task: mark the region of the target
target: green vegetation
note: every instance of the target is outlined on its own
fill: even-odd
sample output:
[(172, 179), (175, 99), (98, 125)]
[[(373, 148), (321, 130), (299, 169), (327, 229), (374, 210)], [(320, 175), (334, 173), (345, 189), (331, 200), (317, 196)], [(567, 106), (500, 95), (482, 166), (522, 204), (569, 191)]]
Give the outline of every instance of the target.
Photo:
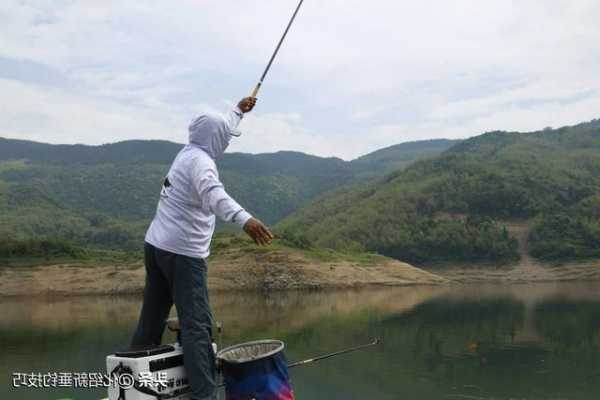
[[(380, 150), (349, 162), (334, 158), (324, 158), (293, 152), (254, 155), (238, 153), (228, 154), (218, 162), (221, 176), (229, 192), (254, 215), (275, 226), (283, 246), (301, 250), (313, 257), (338, 257), (341, 253), (354, 254), (357, 259), (368, 260), (379, 254), (418, 264), (461, 262), (509, 263), (519, 259), (519, 245), (505, 224), (511, 221), (531, 221), (532, 227), (527, 248), (533, 256), (548, 260), (600, 257), (600, 120), (574, 126), (529, 133), (492, 132), (463, 141), (436, 140), (401, 144)], [(0, 239), (61, 238), (78, 247), (119, 251), (140, 251), (145, 230), (154, 212), (161, 183), (172, 159), (182, 145), (158, 141), (132, 141), (100, 146), (57, 146), (0, 138)]]
[(552, 260), (557, 259), (576, 259), (596, 257), (600, 259), (600, 195), (594, 195), (586, 198), (565, 210), (552, 214), (546, 214), (540, 217), (531, 236), (531, 244), (530, 248), (531, 254), (542, 259)]
[[(43, 237), (53, 237), (65, 239), (77, 246), (118, 251), (137, 251), (141, 249), (144, 233), (154, 213), (161, 184), (171, 162), (182, 145), (163, 141), (130, 141), (99, 146), (67, 145), (55, 145), (0, 138), (0, 238), (12, 238), (16, 240)], [(361, 176), (382, 174), (372, 165), (369, 154), (356, 162), (348, 162), (335, 158), (322, 158), (294, 152), (255, 155), (238, 153), (226, 154), (218, 163), (221, 176), (228, 191), (251, 212), (268, 223), (274, 223), (297, 209), (322, 192), (357, 181)], [(401, 151), (404, 145), (394, 146), (403, 161), (434, 153), (440, 146), (424, 142), (420, 148), (418, 143), (408, 144), (411, 152)], [(385, 160), (376, 162), (394, 163), (394, 156), (388, 155)]]
[(46, 258), (53, 257), (62, 257), (77, 258), (84, 255), (84, 250), (75, 246), (71, 243), (63, 239), (57, 238), (39, 238), (35, 239), (22, 240), (6, 239), (0, 240), (0, 258), (33, 257), (42, 257)]
[(278, 238), (269, 247), (260, 247), (254, 244), (252, 240), (245, 236), (222, 232), (215, 235), (211, 244), (211, 256), (218, 256), (223, 255), (233, 250), (237, 252), (241, 250), (245, 254), (264, 254), (274, 252), (297, 253), (307, 258), (321, 262), (342, 262), (346, 261), (366, 266), (375, 264), (384, 260), (385, 257), (374, 253), (366, 252), (341, 252), (331, 249), (321, 248), (310, 245), (300, 243), (294, 239), (284, 235), (278, 235)]
[(436, 139), (402, 143), (378, 150), (353, 160), (351, 164), (355, 173), (364, 178), (375, 178), (404, 168), (416, 161), (422, 159), (436, 156), (460, 142), (460, 140)]
[(38, 237), (20, 240), (7, 238), (0, 239), (0, 268), (7, 267), (28, 267), (49, 264), (62, 264), (72, 266), (93, 266), (104, 265), (119, 266), (138, 265), (142, 258), (142, 252), (115, 251), (85, 248), (78, 246), (63, 238), (55, 237)]
[[(537, 218), (532, 235), (532, 255), (549, 259), (559, 257), (577, 258), (598, 256), (600, 245), (598, 196), (600, 192), (600, 120), (572, 127), (528, 133), (491, 132), (459, 143), (438, 157), (416, 162), (407, 168), (396, 172), (377, 182), (339, 190), (321, 197), (278, 224), (280, 230), (291, 233), (314, 245), (342, 250), (358, 249), (372, 251), (418, 264), (445, 261), (482, 261), (509, 262), (518, 258), (517, 242), (503, 225), (503, 221)], [(563, 237), (566, 241), (557, 246)]]

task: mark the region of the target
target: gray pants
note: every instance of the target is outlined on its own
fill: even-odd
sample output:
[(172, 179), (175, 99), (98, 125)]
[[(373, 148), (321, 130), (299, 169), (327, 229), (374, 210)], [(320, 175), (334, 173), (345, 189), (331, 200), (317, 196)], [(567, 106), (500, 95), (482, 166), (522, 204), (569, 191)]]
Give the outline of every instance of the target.
[(175, 304), (181, 328), (181, 339), (184, 355), (184, 364), (192, 392), (192, 400), (214, 399), (216, 392), (215, 356), (212, 347), (212, 320), (207, 287), (207, 265), (204, 259), (185, 256), (164, 251), (145, 242), (145, 258), (146, 278), (143, 304), (138, 325), (131, 344), (132, 349), (160, 345), (165, 326), (165, 321), (169, 314), (171, 306)]

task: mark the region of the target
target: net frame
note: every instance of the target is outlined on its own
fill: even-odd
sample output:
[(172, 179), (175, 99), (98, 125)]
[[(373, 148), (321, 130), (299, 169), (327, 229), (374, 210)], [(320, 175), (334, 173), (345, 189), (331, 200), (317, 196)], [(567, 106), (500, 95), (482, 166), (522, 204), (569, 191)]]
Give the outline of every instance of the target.
[(285, 344), (282, 340), (266, 339), (247, 342), (227, 347), (221, 350), (217, 354), (217, 358), (222, 362), (237, 364), (241, 364), (267, 358), (285, 350)]

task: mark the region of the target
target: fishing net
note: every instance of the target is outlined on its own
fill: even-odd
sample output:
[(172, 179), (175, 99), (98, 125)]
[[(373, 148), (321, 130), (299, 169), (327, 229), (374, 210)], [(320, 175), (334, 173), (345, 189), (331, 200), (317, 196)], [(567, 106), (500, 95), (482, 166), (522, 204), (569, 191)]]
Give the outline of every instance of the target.
[(284, 353), (284, 342), (276, 340), (263, 340), (244, 343), (226, 348), (218, 352), (217, 357), (221, 363), (224, 379), (226, 396), (226, 400), (293, 400), (294, 396), (290, 383), (287, 362)]

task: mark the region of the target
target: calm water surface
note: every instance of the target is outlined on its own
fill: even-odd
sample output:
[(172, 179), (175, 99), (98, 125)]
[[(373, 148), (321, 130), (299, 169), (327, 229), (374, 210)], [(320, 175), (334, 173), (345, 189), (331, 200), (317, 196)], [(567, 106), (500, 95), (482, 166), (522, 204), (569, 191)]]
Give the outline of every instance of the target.
[[(255, 293), (213, 293), (211, 298), (216, 318), (224, 323), (223, 343), (227, 345), (260, 338), (277, 338), (286, 341), (288, 359), (292, 361), (381, 338), (382, 344), (377, 347), (291, 370), (297, 399), (386, 399), (600, 399), (600, 293), (597, 283), (503, 286), (457, 286), (445, 288), (402, 288), (333, 292), (291, 292), (266, 295)], [(12, 389), (12, 373), (17, 372), (104, 372), (106, 355), (127, 345), (136, 322), (141, 300), (135, 297), (102, 298), (0, 300), (1, 385), (0, 399), (97, 399), (105, 395), (102, 390)], [(165, 342), (174, 338), (166, 334)]]

